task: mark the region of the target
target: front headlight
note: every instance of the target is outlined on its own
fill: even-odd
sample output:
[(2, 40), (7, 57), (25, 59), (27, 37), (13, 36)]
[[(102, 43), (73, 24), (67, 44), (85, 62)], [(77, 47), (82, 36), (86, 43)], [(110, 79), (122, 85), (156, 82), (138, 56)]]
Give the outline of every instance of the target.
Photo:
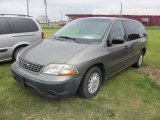
[(47, 74), (59, 76), (68, 76), (78, 74), (78, 70), (73, 66), (72, 65), (60, 64), (51, 64), (47, 66), (46, 66), (43, 71), (44, 74)]

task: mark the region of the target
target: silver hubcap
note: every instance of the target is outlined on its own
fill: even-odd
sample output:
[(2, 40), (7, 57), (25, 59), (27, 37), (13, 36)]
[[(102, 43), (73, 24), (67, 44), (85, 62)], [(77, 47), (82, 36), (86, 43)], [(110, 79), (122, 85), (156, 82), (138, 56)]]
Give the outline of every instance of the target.
[(88, 83), (88, 92), (91, 94), (95, 93), (97, 90), (99, 86), (100, 80), (100, 78), (99, 73), (95, 72), (97, 73), (93, 73), (90, 77)]
[(138, 62), (139, 66), (142, 65), (143, 61), (143, 55), (141, 54)]

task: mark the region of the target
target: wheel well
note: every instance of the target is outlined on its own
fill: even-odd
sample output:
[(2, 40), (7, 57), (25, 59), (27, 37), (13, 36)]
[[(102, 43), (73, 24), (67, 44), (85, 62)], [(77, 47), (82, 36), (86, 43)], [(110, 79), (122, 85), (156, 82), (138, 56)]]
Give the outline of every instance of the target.
[[(104, 82), (105, 78), (105, 67), (102, 63), (99, 63), (95, 64), (91, 66), (88, 68), (83, 76), (83, 78), (84, 78), (86, 74), (91, 68), (97, 66), (95, 67), (99, 67), (102, 72), (102, 84)], [(80, 87), (82, 83), (82, 81), (81, 81), (77, 91), (78, 92)]]
[(96, 64), (95, 64), (88, 68), (86, 72), (87, 74), (87, 71), (91, 69), (91, 68), (96, 66), (99, 67), (102, 73), (102, 83), (105, 79), (105, 67), (102, 63), (98, 63)]
[(143, 48), (142, 51), (144, 54), (144, 56), (146, 52), (146, 48)]
[(29, 45), (26, 44), (22, 44), (24, 45), (20, 45), (15, 48), (13, 52), (12, 57), (12, 59), (16, 50), (22, 47), (25, 47)]

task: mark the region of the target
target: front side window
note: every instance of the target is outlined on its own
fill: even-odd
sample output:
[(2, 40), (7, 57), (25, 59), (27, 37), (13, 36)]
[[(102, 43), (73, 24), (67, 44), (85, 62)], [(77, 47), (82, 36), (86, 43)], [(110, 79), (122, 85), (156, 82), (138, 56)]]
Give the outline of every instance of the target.
[(77, 40), (78, 42), (85, 43), (90, 43), (97, 42), (101, 41), (101, 40), (103, 37), (111, 22), (110, 20), (104, 19), (79, 19), (81, 20), (77, 20), (73, 21), (58, 31), (55, 35), (55, 37), (60, 38), (73, 38)]
[(5, 34), (10, 34), (11, 32), (7, 21), (6, 18), (0, 17), (0, 35)]
[(34, 32), (39, 30), (38, 27), (35, 22), (31, 19), (27, 18), (23, 18), (11, 17), (7, 17), (7, 19), (11, 28), (12, 32), (15, 33), (19, 33), (30, 32)]
[(117, 21), (113, 23), (109, 36), (108, 41), (108, 46), (111, 46), (112, 44), (112, 40), (115, 38), (124, 38), (125, 37), (125, 33), (123, 25), (121, 21)]

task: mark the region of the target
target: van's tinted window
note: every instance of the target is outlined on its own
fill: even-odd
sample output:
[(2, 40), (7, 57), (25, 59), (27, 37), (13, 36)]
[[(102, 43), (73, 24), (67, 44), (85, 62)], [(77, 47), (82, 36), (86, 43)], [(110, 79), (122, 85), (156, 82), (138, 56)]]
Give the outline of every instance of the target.
[(145, 34), (145, 30), (142, 24), (140, 23), (139, 22), (126, 20), (127, 21), (123, 21), (125, 28), (128, 41), (129, 40), (134, 40), (139, 39), (139, 38), (144, 36)]
[(38, 31), (38, 27), (35, 22), (31, 19), (27, 18), (19, 18), (13, 17), (9, 17), (7, 18), (10, 25), (13, 33), (20, 33), (29, 32), (33, 32)]
[(108, 43), (109, 47), (112, 43), (112, 40), (117, 37), (124, 38), (125, 34), (124, 28), (122, 22), (121, 21), (117, 21), (113, 23), (110, 33)]
[(0, 34), (10, 34), (11, 32), (7, 21), (6, 18), (1, 18), (0, 16)]

